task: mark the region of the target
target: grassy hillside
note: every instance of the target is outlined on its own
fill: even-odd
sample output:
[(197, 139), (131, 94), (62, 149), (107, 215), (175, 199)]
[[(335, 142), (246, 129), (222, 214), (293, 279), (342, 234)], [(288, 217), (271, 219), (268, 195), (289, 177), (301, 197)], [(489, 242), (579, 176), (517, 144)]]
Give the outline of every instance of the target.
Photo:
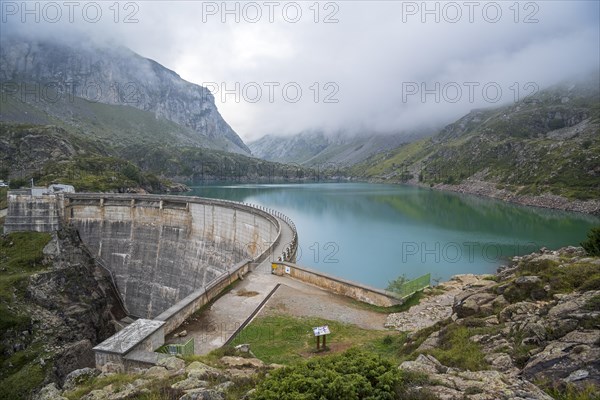
[(459, 184), (470, 178), (494, 183), (498, 189), (507, 189), (518, 194), (531, 194), (552, 193), (572, 199), (600, 199), (600, 103), (598, 89), (590, 90), (590, 84), (572, 87), (557, 87), (513, 105), (496, 109), (476, 110), (443, 129), (437, 136), (408, 144), (371, 158), (352, 169), (352, 174), (359, 177), (397, 182), (425, 183), (432, 186), (440, 183)]
[(11, 180), (13, 188), (28, 184), (32, 177), (37, 185), (58, 182), (72, 184), (79, 191), (122, 191), (142, 188), (153, 193), (177, 189), (169, 180), (190, 181), (205, 179), (244, 180), (255, 179), (262, 176), (282, 175), (287, 170), (279, 164), (214, 149), (216, 141), (209, 142), (203, 137), (167, 120), (157, 119), (153, 114), (127, 106), (116, 106), (90, 102), (79, 98), (61, 102), (28, 104), (14, 96), (2, 95), (0, 102), (0, 179)]

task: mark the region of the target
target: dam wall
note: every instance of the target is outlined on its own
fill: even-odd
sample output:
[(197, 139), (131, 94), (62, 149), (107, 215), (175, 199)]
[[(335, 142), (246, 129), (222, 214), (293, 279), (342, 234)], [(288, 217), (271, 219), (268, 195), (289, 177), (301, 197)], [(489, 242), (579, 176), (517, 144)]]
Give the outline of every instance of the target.
[[(229, 279), (237, 265), (268, 256), (273, 245), (277, 243), (280, 233), (279, 220), (267, 212), (248, 205), (233, 202), (185, 196), (166, 196), (119, 194), (64, 194), (64, 209), (65, 221), (76, 227), (82, 240), (94, 256), (100, 259), (111, 271), (128, 311), (133, 316), (152, 319), (199, 290)], [(248, 265), (241, 273), (249, 270)]]
[(281, 262), (277, 261), (272, 263), (272, 273), (280, 276), (284, 276), (317, 286), (330, 292), (349, 297), (362, 302), (382, 307), (389, 307), (403, 303), (403, 300), (393, 293), (334, 276), (302, 266), (289, 262)]

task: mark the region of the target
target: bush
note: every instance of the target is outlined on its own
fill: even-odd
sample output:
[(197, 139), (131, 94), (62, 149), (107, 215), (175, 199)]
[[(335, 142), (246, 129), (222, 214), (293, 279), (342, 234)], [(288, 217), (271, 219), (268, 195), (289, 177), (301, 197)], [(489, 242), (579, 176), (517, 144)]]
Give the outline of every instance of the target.
[(256, 387), (256, 391), (250, 399), (257, 400), (326, 399), (331, 400), (374, 399), (404, 399), (408, 392), (414, 392), (407, 387), (409, 383), (413, 383), (418, 380), (423, 381), (422, 377), (400, 371), (392, 362), (372, 354), (363, 352), (355, 349), (351, 349), (343, 354), (316, 358), (288, 367), (275, 371)]
[(580, 244), (586, 251), (589, 255), (594, 256), (600, 256), (600, 227), (597, 227), (590, 230), (587, 235), (587, 240), (586, 240)]
[(30, 185), (30, 181), (26, 179), (16, 178), (14, 179), (12, 179), (9, 184), (10, 189), (18, 189), (22, 187), (27, 187)]

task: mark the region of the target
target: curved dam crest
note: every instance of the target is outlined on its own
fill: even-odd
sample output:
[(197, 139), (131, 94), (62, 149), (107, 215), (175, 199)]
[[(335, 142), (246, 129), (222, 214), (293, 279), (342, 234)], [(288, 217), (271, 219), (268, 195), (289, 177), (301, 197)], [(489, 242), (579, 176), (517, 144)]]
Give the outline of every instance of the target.
[(185, 196), (112, 195), (100, 196), (96, 194), (67, 194), (65, 198), (65, 220), (77, 228), (82, 239), (94, 256), (98, 257), (111, 271), (129, 313), (138, 317), (153, 318), (183, 299), (198, 288), (205, 287), (241, 262), (253, 260), (265, 254), (279, 238), (280, 229), (278, 220), (268, 213), (247, 205), (232, 202)]

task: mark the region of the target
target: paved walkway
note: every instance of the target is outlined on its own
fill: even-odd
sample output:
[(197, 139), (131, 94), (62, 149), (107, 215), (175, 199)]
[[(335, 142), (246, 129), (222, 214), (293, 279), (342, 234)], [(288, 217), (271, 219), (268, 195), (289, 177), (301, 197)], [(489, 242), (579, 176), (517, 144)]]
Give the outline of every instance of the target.
[(283, 221), (279, 219), (282, 229), (281, 238), (272, 255), (264, 261), (252, 272), (248, 274), (238, 283), (234, 289), (221, 297), (216, 301), (196, 319), (190, 318), (178, 329), (174, 333), (184, 330), (188, 331), (187, 337), (174, 340), (172, 334), (167, 337), (167, 342), (185, 342), (191, 337), (195, 339), (195, 353), (200, 354), (205, 354), (224, 345), (226, 342), (278, 284), (284, 282), (283, 278), (271, 274), (271, 262), (279, 257), (286, 246), (291, 242), (293, 235), (291, 228)]
[(283, 277), (282, 284), (269, 300), (259, 315), (263, 316), (283, 314), (298, 317), (308, 317), (341, 322), (345, 324), (350, 324), (368, 330), (385, 330), (384, 324), (386, 320), (387, 314), (376, 312), (357, 305), (354, 301), (344, 296), (335, 294), (310, 284)]

